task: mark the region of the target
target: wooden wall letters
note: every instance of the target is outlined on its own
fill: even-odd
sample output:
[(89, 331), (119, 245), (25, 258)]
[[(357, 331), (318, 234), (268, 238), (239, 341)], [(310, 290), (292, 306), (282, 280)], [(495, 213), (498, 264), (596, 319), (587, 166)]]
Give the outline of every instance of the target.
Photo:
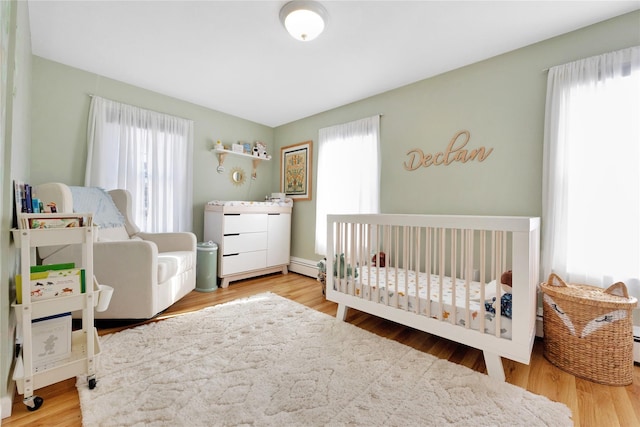
[(492, 153), (493, 148), (487, 149), (483, 146), (470, 151), (465, 148), (470, 139), (470, 132), (466, 130), (462, 130), (455, 134), (449, 143), (444, 152), (430, 153), (425, 154), (420, 148), (414, 148), (408, 152), (409, 160), (403, 165), (406, 170), (413, 171), (421, 167), (437, 166), (442, 165), (447, 166), (454, 162), (458, 162), (465, 163), (471, 160), (483, 161)]

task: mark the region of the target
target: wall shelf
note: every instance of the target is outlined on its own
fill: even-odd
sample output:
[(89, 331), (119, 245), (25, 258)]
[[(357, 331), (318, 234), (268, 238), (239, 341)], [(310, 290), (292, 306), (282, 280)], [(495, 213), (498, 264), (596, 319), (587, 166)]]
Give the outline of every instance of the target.
[(218, 148), (213, 148), (212, 151), (216, 154), (218, 159), (217, 173), (224, 173), (224, 161), (227, 155), (237, 156), (239, 157), (252, 158), (253, 170), (252, 176), (256, 177), (256, 170), (261, 161), (270, 161), (272, 156), (266, 157), (258, 157), (251, 154), (242, 153), (224, 149)]

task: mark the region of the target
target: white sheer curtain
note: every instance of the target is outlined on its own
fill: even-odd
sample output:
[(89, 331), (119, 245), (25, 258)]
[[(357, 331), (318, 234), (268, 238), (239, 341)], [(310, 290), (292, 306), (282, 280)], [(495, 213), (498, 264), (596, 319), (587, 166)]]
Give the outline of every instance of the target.
[(548, 79), (544, 141), (543, 198), (542, 274), (544, 278), (551, 272), (556, 272), (569, 281), (605, 287), (617, 281), (625, 282), (634, 295), (640, 292), (640, 47), (634, 47), (550, 68)]
[(147, 232), (192, 231), (192, 180), (193, 121), (180, 118), (93, 96), (89, 113), (88, 130), (88, 151), (85, 180), (85, 186), (99, 186), (108, 190), (117, 188), (130, 190), (133, 202), (133, 216), (138, 227)]
[(326, 256), (326, 220), (328, 214), (379, 213), (380, 207), (380, 140), (379, 131), (380, 115), (371, 117), (348, 123), (325, 128), (319, 130), (316, 212), (316, 228), (315, 253)]

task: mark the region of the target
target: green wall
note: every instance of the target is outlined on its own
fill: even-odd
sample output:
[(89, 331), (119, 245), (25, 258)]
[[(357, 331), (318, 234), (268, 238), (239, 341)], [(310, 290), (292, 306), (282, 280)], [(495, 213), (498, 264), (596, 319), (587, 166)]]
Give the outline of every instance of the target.
[[(474, 214), (541, 216), (542, 152), (547, 69), (573, 60), (640, 44), (640, 11), (619, 17), (376, 96), (276, 128), (274, 137), (279, 147), (308, 140), (314, 140), (314, 158), (317, 159), (318, 129), (381, 113), (382, 174), (381, 179), (381, 210), (386, 213)], [(468, 130), (471, 136), (466, 148), (493, 147), (493, 152), (482, 162), (455, 163), (406, 171), (402, 165), (409, 160), (408, 152), (418, 147), (425, 153), (443, 152), (456, 132)], [(314, 252), (315, 200), (296, 203), (292, 227), (292, 254), (303, 259), (320, 259)], [(314, 164), (313, 195), (317, 190)]]
[[(45, 59), (33, 55), (33, 103), (31, 183), (62, 182), (71, 185), (84, 185), (86, 157), (87, 123), (91, 95), (96, 95), (148, 109), (194, 120), (193, 197), (193, 229), (200, 241), (203, 231), (203, 214), (205, 202), (216, 199), (227, 200), (259, 200), (278, 189), (271, 186), (273, 173), (278, 173), (277, 156), (271, 161), (261, 163), (258, 168), (256, 181), (251, 179), (252, 163), (250, 158), (227, 156), (224, 162), (225, 173), (217, 173), (217, 157), (209, 150), (217, 139), (227, 145), (240, 140), (250, 142), (257, 140), (266, 142), (269, 153), (273, 152), (273, 129), (269, 127), (215, 111)], [(230, 179), (230, 172), (233, 167), (241, 167), (248, 177), (242, 186), (233, 185)]]

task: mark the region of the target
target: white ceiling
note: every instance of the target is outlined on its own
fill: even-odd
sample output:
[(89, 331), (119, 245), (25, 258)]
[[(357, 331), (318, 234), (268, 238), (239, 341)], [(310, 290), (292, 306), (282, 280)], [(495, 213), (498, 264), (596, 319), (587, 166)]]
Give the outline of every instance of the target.
[(314, 41), (305, 43), (292, 39), (280, 24), (278, 11), (287, 1), (83, 1), (29, 0), (32, 54), (272, 127), (287, 123), (454, 69), (638, 9), (639, 1), (322, 1), (330, 16), (326, 31)]

